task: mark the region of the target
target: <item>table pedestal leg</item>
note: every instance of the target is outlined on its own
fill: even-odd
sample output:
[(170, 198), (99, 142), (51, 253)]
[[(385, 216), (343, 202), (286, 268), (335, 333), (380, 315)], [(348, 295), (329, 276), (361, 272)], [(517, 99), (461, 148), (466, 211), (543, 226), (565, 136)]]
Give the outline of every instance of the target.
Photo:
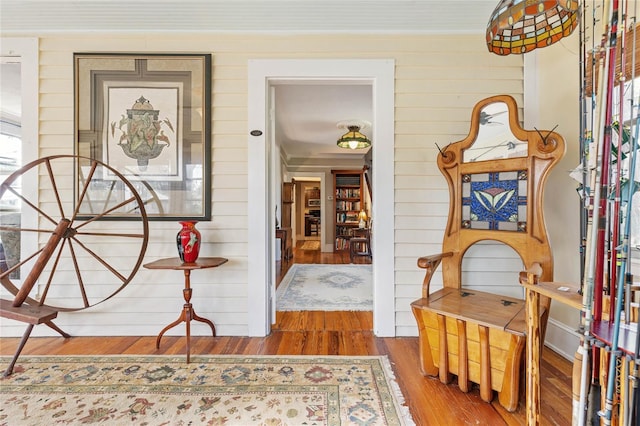
[(164, 327), (157, 337), (156, 342), (156, 349), (159, 349), (161, 339), (165, 332), (179, 324), (186, 321), (185, 309), (184, 308), (179, 318), (175, 321)]
[(159, 349), (161, 339), (165, 332), (170, 329), (183, 322), (186, 322), (186, 347), (187, 363), (190, 363), (190, 324), (191, 320), (203, 322), (209, 325), (212, 330), (213, 337), (216, 337), (216, 331), (213, 322), (205, 318), (198, 316), (195, 312), (190, 301), (192, 294), (192, 290), (190, 287), (190, 270), (184, 270), (185, 280), (185, 287), (183, 290), (184, 299), (186, 303), (183, 305), (183, 309), (179, 318), (175, 321), (163, 328), (157, 337), (156, 342), (156, 349)]
[(205, 318), (198, 316), (193, 309), (191, 310), (192, 316), (192, 320), (193, 320), (205, 323), (209, 325), (212, 331), (212, 336), (215, 337), (216, 335), (216, 331), (215, 326), (213, 322)]

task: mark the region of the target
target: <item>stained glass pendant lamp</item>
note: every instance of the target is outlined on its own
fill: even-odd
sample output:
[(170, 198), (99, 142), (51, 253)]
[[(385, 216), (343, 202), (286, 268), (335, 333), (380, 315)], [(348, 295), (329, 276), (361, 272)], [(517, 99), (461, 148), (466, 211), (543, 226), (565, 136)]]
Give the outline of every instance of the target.
[(523, 54), (538, 48), (546, 47), (571, 34), (579, 22), (580, 9), (578, 0), (501, 0), (493, 12), (486, 30), (486, 40), (489, 51), (499, 55)]
[(348, 125), (348, 132), (343, 135), (339, 138), (336, 145), (342, 148), (355, 149), (363, 149), (369, 147), (371, 144), (371, 140), (364, 135), (365, 134), (360, 133), (360, 126), (354, 125)]

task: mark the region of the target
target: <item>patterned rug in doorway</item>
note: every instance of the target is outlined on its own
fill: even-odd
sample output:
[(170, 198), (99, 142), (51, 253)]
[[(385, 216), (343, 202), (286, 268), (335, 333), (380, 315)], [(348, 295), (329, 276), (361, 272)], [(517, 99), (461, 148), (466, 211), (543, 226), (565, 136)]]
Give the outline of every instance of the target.
[[(25, 426), (97, 424), (104, 425), (327, 425), (414, 425), (394, 377), (388, 358), (384, 356), (353, 357), (339, 356), (192, 356), (188, 365), (183, 356), (119, 356), (26, 356), (19, 358), (13, 374), (0, 380), (0, 424)], [(11, 358), (3, 357), (2, 362), (6, 364)]]
[(287, 311), (321, 310), (328, 311), (364, 311), (373, 309), (372, 274), (372, 265), (348, 264), (293, 264), (278, 287), (276, 294), (276, 310)]
[(319, 250), (320, 248), (320, 241), (314, 240), (308, 240), (304, 242), (300, 248), (303, 250)]

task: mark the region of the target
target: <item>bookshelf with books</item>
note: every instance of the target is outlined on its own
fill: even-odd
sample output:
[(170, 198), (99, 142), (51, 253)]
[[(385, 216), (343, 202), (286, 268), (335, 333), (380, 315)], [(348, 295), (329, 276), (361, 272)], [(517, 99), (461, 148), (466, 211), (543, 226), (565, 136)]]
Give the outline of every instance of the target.
[(349, 249), (349, 241), (353, 233), (353, 230), (358, 228), (359, 220), (359, 212), (364, 207), (363, 200), (364, 194), (362, 170), (332, 170), (334, 185), (335, 236), (334, 248), (336, 251)]

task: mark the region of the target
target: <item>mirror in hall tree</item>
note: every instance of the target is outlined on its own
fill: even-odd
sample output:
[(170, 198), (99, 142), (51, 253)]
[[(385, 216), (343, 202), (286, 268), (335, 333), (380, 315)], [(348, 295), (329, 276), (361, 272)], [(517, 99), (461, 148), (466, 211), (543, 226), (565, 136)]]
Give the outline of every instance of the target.
[(546, 161), (554, 156), (558, 148), (564, 149), (561, 136), (550, 130), (525, 130), (520, 123), (518, 106), (514, 98), (508, 95), (497, 95), (479, 101), (473, 108), (469, 133), (463, 140), (450, 144), (440, 151), (438, 158), (438, 165), (450, 179), (456, 180), (460, 177), (460, 195), (459, 225), (464, 229), (511, 231), (525, 233), (530, 229), (528, 205), (539, 201), (527, 199), (533, 194), (537, 194), (535, 189), (540, 185), (539, 176), (529, 176), (526, 168), (533, 168), (532, 161)]
[(472, 117), (472, 132), (474, 124), (477, 130), (477, 134), (472, 144), (463, 153), (463, 159), (465, 163), (471, 162), (520, 157), (526, 157), (528, 153), (526, 140), (520, 139), (513, 133), (511, 123), (516, 123), (519, 128), (517, 105), (509, 105), (503, 101), (496, 101), (482, 106), (479, 112)]

